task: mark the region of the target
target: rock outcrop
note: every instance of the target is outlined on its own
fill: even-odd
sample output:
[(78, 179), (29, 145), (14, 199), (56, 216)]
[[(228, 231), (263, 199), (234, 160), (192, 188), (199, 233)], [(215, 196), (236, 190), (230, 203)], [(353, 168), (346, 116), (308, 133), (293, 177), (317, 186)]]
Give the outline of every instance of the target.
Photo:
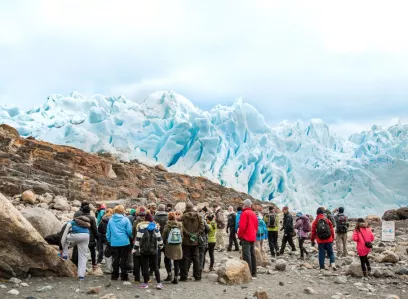
[(408, 219), (408, 207), (403, 207), (396, 210), (389, 210), (385, 212), (382, 218), (383, 220), (390, 221), (400, 220), (404, 220)]
[(37, 231), (12, 204), (7, 198), (0, 193), (0, 225), (1, 229), (0, 240), (0, 278), (21, 277), (25, 277), (29, 274), (33, 276), (73, 276), (74, 265), (68, 261), (63, 261), (57, 256), (57, 251), (47, 244), (42, 237)]
[(53, 234), (57, 233), (62, 229), (62, 224), (54, 215), (54, 214), (43, 208), (38, 207), (32, 208), (25, 209), (21, 211), (22, 214), (40, 234), (43, 237)]

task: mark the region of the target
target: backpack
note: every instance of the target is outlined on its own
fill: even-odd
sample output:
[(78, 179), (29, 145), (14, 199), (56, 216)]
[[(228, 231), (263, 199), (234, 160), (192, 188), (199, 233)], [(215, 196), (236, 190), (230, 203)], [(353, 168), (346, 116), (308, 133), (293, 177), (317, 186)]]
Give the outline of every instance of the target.
[(170, 230), (167, 241), (168, 244), (177, 245), (181, 244), (182, 242), (181, 232), (179, 228), (177, 227), (175, 227)]
[(327, 223), (326, 219), (319, 219), (317, 225), (317, 234), (318, 238), (322, 240), (326, 240), (330, 238), (331, 237), (331, 233), (329, 224)]
[(309, 232), (311, 231), (311, 227), (310, 223), (309, 218), (301, 220), (303, 221), (302, 224), (302, 230), (305, 232)]
[(225, 228), (225, 216), (222, 210), (220, 208), (216, 213), (215, 215), (216, 217), (217, 228), (223, 228), (221, 229)]
[(343, 215), (339, 215), (338, 217), (337, 230), (338, 233), (346, 233), (348, 232), (347, 221), (347, 216)]
[(140, 241), (140, 253), (146, 255), (152, 255), (157, 254), (157, 246), (158, 242), (156, 237), (155, 230), (150, 231), (146, 228)]
[(271, 228), (277, 227), (276, 226), (276, 214), (274, 213), (270, 213), (268, 216), (268, 224), (267, 226)]

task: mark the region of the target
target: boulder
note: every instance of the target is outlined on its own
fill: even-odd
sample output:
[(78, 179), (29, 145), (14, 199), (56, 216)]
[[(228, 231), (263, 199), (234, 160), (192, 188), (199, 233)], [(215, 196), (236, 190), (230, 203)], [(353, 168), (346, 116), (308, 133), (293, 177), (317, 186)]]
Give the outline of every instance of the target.
[(408, 268), (402, 268), (395, 272), (395, 274), (400, 275), (408, 275)]
[(218, 281), (225, 284), (235, 285), (236, 284), (243, 284), (248, 283), (252, 281), (252, 277), (248, 265), (245, 261), (241, 260), (233, 259), (229, 259), (223, 263), (222, 263), (218, 271)]
[(386, 250), (388, 251), (384, 251), (379, 258), (379, 261), (382, 263), (396, 263), (400, 260), (399, 259), (398, 255), (393, 252)]
[(286, 261), (282, 259), (278, 259), (275, 264), (275, 269), (279, 271), (285, 271), (286, 269), (287, 263)]
[(402, 220), (408, 219), (408, 207), (403, 207), (396, 210), (397, 214), (400, 218)]
[(73, 277), (75, 266), (69, 261), (64, 261), (59, 258), (55, 249), (49, 245), (37, 231), (12, 204), (9, 200), (0, 193), (0, 226), (2, 229), (0, 236), (0, 246), (2, 256), (7, 256), (7, 259), (0, 259), (0, 278), (21, 277), (26, 277), (30, 274), (32, 276), (60, 276)]
[(49, 204), (53, 201), (53, 195), (49, 193), (46, 193), (38, 199), (41, 201), (39, 202)]
[(81, 207), (81, 202), (79, 200), (75, 200), (72, 202), (72, 206), (75, 207)]
[(365, 219), (365, 221), (369, 223), (369, 224), (376, 223), (381, 223), (381, 218), (379, 216), (375, 215), (368, 215)]
[(70, 206), (66, 198), (62, 196), (56, 196), (54, 199), (54, 209), (60, 210), (63, 211), (69, 211), (71, 207)]
[(49, 211), (40, 207), (35, 207), (37, 208), (32, 208), (26, 209), (21, 212), (22, 214), (40, 234), (43, 238), (49, 235), (58, 233), (61, 230), (62, 226), (61, 222)]
[(179, 202), (175, 205), (174, 209), (175, 211), (179, 211), (184, 212), (184, 211), (186, 208), (186, 202)]
[(266, 254), (267, 253), (261, 253), (261, 251), (257, 248), (255, 248), (255, 252), (256, 258), (257, 266), (266, 267), (271, 265), (271, 261), (270, 260)]
[(386, 221), (390, 221), (401, 220), (400, 216), (398, 215), (397, 210), (387, 210), (384, 214), (382, 218), (382, 219)]
[(355, 277), (363, 277), (363, 273), (361, 268), (361, 264), (358, 262), (353, 262), (348, 268), (346, 274)]
[(36, 197), (33, 191), (29, 190), (27, 190), (22, 193), (22, 197), (21, 197), (23, 201), (30, 204), (34, 204), (36, 200)]
[(407, 247), (403, 245), (399, 244), (400, 245), (397, 245), (394, 251), (397, 254), (407, 254)]

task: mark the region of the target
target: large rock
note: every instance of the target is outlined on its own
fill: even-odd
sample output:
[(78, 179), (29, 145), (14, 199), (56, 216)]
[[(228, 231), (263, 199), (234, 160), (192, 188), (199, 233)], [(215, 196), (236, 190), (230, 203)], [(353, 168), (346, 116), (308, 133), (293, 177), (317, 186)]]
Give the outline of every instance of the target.
[(29, 274), (33, 276), (64, 276), (73, 277), (75, 266), (69, 261), (64, 261), (59, 258), (56, 250), (49, 246), (37, 231), (12, 204), (9, 200), (0, 193), (0, 228), (1, 226), (0, 241), (1, 254), (0, 263), (0, 278), (21, 277), (25, 277)]
[(271, 265), (271, 262), (266, 253), (261, 253), (261, 251), (257, 248), (255, 248), (255, 252), (256, 258), (257, 266), (266, 267)]
[(60, 210), (63, 211), (69, 211), (71, 207), (70, 206), (66, 198), (61, 196), (56, 196), (54, 199), (54, 209)]
[(393, 252), (389, 251), (385, 251), (381, 254), (380, 258), (380, 262), (383, 263), (396, 263), (400, 260), (399, 259), (398, 255)]
[(30, 190), (27, 190), (23, 192), (21, 197), (23, 201), (27, 203), (34, 204), (36, 200), (36, 198), (34, 192)]
[(353, 262), (348, 268), (346, 274), (355, 277), (362, 277), (363, 275), (361, 267), (361, 264), (358, 262)]
[(364, 220), (370, 224), (377, 223), (381, 223), (381, 218), (379, 216), (375, 215), (369, 215), (365, 218), (366, 219)]
[(397, 214), (400, 218), (402, 220), (408, 219), (408, 207), (403, 207), (398, 209), (397, 210)]
[(382, 219), (386, 221), (390, 221), (401, 220), (400, 216), (398, 215), (397, 210), (387, 210), (384, 214), (382, 218)]
[(53, 234), (57, 233), (61, 230), (62, 226), (61, 222), (54, 216), (54, 214), (47, 210), (40, 207), (26, 209), (21, 212), (22, 214), (40, 234), (43, 237)]
[(220, 267), (218, 271), (218, 281), (222, 283), (231, 285), (238, 284), (243, 284), (248, 283), (252, 281), (252, 277), (248, 265), (245, 261), (241, 260), (233, 259), (229, 259), (223, 263)]
[(174, 209), (177, 211), (179, 211), (184, 212), (186, 208), (186, 202), (179, 202), (175, 205)]

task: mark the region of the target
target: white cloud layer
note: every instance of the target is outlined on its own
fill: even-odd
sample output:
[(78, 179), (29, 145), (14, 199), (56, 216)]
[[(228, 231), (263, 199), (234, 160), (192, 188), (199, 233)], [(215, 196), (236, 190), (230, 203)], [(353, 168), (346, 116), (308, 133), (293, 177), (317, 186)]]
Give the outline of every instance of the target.
[(0, 103), (20, 105), (25, 108), (42, 104), (50, 93), (68, 93), (75, 89), (85, 94), (98, 93), (110, 95), (123, 94), (132, 99), (140, 98), (155, 90), (172, 89), (186, 96), (203, 109), (208, 109), (217, 104), (228, 104), (240, 96), (260, 110), (272, 124), (285, 119), (291, 120), (318, 117), (333, 125), (338, 132), (345, 133), (377, 121), (385, 123), (395, 117), (407, 118), (408, 114), (408, 36), (406, 32), (408, 3), (404, 1), (273, 1), (269, 0), (233, 1), (164, 1), (142, 1), (74, 0), (66, 1), (44, 0), (24, 1), (17, 0), (0, 2)]

